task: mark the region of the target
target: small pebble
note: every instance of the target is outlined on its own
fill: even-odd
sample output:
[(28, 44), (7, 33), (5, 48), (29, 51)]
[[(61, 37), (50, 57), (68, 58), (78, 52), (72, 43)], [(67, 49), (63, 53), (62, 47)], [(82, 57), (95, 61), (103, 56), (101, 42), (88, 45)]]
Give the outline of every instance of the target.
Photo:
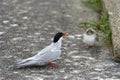
[(3, 23), (6, 24), (10, 22), (8, 20), (4, 20)]

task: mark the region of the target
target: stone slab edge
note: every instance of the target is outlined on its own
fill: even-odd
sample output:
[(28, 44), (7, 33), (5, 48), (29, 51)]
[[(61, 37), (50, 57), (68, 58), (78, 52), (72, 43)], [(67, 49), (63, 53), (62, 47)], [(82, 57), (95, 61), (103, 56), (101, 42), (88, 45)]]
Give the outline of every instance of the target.
[(119, 60), (120, 62), (120, 0), (102, 0), (103, 5), (103, 9), (107, 10), (109, 15), (109, 20), (110, 26), (112, 30), (112, 34), (113, 48), (114, 59)]

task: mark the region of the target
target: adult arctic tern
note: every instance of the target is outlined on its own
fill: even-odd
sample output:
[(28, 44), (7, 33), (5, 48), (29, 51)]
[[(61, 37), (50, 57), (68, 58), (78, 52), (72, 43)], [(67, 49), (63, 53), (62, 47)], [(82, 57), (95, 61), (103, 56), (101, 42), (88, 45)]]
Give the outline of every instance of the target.
[(62, 39), (68, 34), (65, 32), (58, 32), (54, 37), (53, 42), (48, 46), (40, 51), (35, 55), (32, 57), (25, 59), (24, 59), (13, 66), (16, 68), (19, 68), (29, 66), (40, 65), (44, 65), (48, 64), (52, 66), (53, 67), (55, 67), (57, 65), (51, 61), (53, 61), (58, 59), (59, 56), (60, 58), (61, 53), (61, 49)]

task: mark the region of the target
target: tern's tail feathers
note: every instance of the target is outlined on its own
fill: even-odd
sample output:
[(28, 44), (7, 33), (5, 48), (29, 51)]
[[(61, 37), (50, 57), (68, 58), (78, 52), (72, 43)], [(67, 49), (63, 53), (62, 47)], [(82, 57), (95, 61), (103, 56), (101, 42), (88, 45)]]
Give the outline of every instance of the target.
[(37, 65), (38, 63), (36, 60), (32, 59), (26, 59), (24, 60), (23, 60), (19, 62), (12, 67), (17, 68), (19, 68), (29, 66)]

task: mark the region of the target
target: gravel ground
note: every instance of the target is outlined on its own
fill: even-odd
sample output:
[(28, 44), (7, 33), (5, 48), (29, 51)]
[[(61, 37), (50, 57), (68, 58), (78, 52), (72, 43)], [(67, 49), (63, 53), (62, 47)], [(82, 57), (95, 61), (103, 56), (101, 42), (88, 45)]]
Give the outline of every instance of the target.
[[(109, 52), (107, 48), (102, 46), (98, 48), (97, 53), (96, 53), (91, 50), (84, 49), (84, 45), (81, 40), (80, 36), (85, 31), (77, 26), (79, 22), (86, 21), (93, 21), (97, 20), (97, 18), (98, 14), (91, 10), (85, 7), (80, 1), (81, 0), (1, 0), (0, 3), (0, 80), (119, 80), (120, 78), (119, 74), (120, 74), (119, 64), (114, 62), (109, 58), (108, 54)], [(9, 66), (17, 62), (17, 61), (34, 55), (39, 51), (50, 44), (55, 33), (59, 32), (60, 31), (65, 31), (69, 33), (69, 36), (65, 39), (63, 41), (62, 54), (59, 60), (55, 61), (57, 65), (56, 69), (49, 66), (39, 67), (40, 66), (34, 67), (30, 67), (19, 69), (12, 69), (6, 68)]]

